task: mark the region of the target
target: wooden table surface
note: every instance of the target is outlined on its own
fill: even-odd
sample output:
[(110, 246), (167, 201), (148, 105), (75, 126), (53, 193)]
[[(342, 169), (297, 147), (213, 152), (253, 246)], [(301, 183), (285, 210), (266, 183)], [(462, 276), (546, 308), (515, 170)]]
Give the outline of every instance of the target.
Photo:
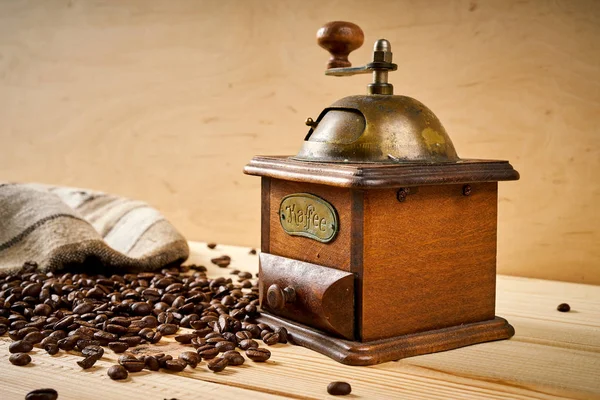
[[(33, 363), (25, 367), (12, 366), (8, 361), (10, 340), (6, 335), (0, 339), (0, 399), (23, 399), (26, 393), (36, 388), (51, 387), (59, 391), (59, 399), (215, 399), (334, 398), (325, 392), (328, 382), (339, 380), (350, 382), (353, 389), (349, 399), (498, 399), (572, 399), (600, 399), (600, 286), (596, 286), (502, 276), (498, 276), (497, 315), (507, 318), (516, 330), (516, 335), (510, 340), (481, 344), (446, 352), (415, 357), (369, 367), (350, 367), (332, 361), (326, 357), (301, 347), (281, 344), (270, 347), (273, 357), (266, 363), (260, 364), (247, 360), (243, 366), (227, 368), (223, 373), (213, 373), (202, 363), (194, 370), (188, 368), (180, 373), (145, 371), (133, 374), (125, 381), (111, 381), (105, 373), (118, 357), (107, 348), (103, 358), (91, 369), (83, 370), (75, 363), (82, 357), (62, 352), (52, 357), (39, 348), (32, 352)], [(255, 272), (258, 268), (258, 256), (248, 254), (248, 248), (220, 245), (212, 251), (202, 243), (191, 243), (192, 255), (190, 262), (207, 265), (210, 276), (226, 276), (233, 268)], [(221, 269), (211, 265), (209, 259), (222, 254), (229, 254), (233, 261), (227, 269)], [(183, 348), (168, 338), (160, 350), (179, 352)], [(572, 312), (559, 313), (555, 307), (562, 302), (570, 303)]]

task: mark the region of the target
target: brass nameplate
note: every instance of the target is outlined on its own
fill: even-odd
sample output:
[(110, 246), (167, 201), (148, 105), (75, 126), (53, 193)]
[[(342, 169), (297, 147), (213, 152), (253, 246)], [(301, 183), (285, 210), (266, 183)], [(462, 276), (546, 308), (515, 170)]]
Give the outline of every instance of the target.
[(286, 233), (290, 235), (307, 237), (324, 243), (328, 243), (334, 239), (337, 233), (339, 225), (336, 212), (332, 205), (326, 201), (316, 196), (306, 193), (296, 193), (284, 197), (281, 202), (279, 212), (281, 225)]

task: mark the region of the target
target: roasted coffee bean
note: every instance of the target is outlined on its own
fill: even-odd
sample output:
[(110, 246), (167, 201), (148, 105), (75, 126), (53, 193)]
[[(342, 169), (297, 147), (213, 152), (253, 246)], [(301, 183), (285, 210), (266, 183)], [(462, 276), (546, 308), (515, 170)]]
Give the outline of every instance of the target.
[(238, 366), (243, 364), (245, 362), (245, 358), (238, 352), (234, 350), (233, 350), (223, 353), (222, 357), (228, 360), (228, 365), (234, 366)]
[(571, 309), (569, 304), (565, 303), (562, 303), (557, 306), (557, 310), (561, 312), (569, 312), (570, 310)]
[(252, 360), (256, 362), (263, 362), (269, 359), (272, 353), (268, 350), (263, 348), (249, 348), (246, 352), (246, 356)]
[(103, 331), (98, 331), (93, 334), (93, 338), (102, 342), (106, 342), (106, 344), (111, 341), (115, 341), (119, 338), (118, 335), (109, 332)]
[(73, 324), (74, 320), (75, 320), (73, 316), (69, 315), (70, 316), (66, 316), (57, 322), (56, 322), (53, 328), (55, 330), (67, 330), (67, 326), (68, 327)]
[(213, 332), (212, 328), (208, 327), (200, 329), (199, 330), (195, 330), (193, 333), (200, 337), (204, 337), (203, 338), (208, 334)]
[(247, 331), (251, 333), (253, 339), (254, 338), (255, 339), (260, 338), (261, 329), (255, 324), (248, 324), (245, 329)]
[(56, 390), (49, 388), (45, 388), (41, 389), (37, 389), (30, 392), (25, 396), (25, 400), (56, 400), (58, 397), (58, 393)]
[(178, 330), (178, 329), (177, 325), (164, 323), (164, 324), (159, 325), (157, 328), (158, 332), (159, 332), (164, 335), (170, 335), (175, 334)]
[(218, 330), (220, 333), (229, 332), (232, 330), (231, 321), (230, 323), (231, 318), (227, 315), (223, 315), (225, 314), (219, 316), (218, 323)]
[(175, 340), (180, 343), (184, 344), (188, 344), (191, 343), (192, 339), (196, 337), (198, 337), (194, 334), (181, 334), (183, 335), (179, 335), (175, 336)]
[(149, 342), (154, 344), (155, 343), (159, 342), (162, 337), (162, 335), (160, 332), (151, 330), (150, 328), (147, 328), (141, 331), (140, 332), (140, 336), (145, 339)]
[(126, 343), (121, 341), (116, 341), (118, 342), (110, 342), (108, 343), (108, 347), (115, 353), (122, 353), (126, 351), (129, 347), (130, 346)]
[(234, 344), (237, 343), (237, 339), (234, 333), (232, 332), (227, 332), (222, 334), (224, 339), (227, 341), (234, 343)]
[(165, 361), (165, 368), (172, 371), (179, 372), (184, 370), (187, 365), (187, 362), (181, 359), (174, 359), (170, 360)]
[(22, 366), (29, 364), (31, 362), (31, 358), (28, 354), (24, 353), (16, 353), (10, 355), (9, 360), (13, 365)]
[(138, 336), (129, 336), (125, 337), (122, 337), (117, 340), (128, 344), (129, 347), (134, 347), (140, 344), (142, 340), (142, 338)]
[(147, 315), (151, 313), (152, 309), (152, 308), (148, 303), (142, 302), (136, 302), (131, 305), (131, 310), (134, 315)]
[(179, 358), (186, 362), (191, 368), (196, 368), (197, 364), (201, 361), (201, 357), (195, 352), (189, 351), (188, 351), (181, 353), (179, 356)]
[(154, 288), (149, 288), (144, 290), (143, 289), (142, 296), (147, 300), (152, 301), (154, 302), (159, 300), (161, 296), (161, 294), (159, 290)]
[(9, 330), (8, 333), (9, 337), (13, 340), (21, 340), (22, 338), (22, 336), (18, 335), (18, 331), (16, 330)]
[(288, 343), (288, 333), (286, 328), (284, 327), (280, 327), (276, 329), (275, 330), (274, 332), (279, 335), (279, 343), (283, 343), (284, 344)]
[(206, 344), (206, 339), (196, 337), (191, 340), (191, 345), (192, 343), (193, 347), (197, 349), (197, 348), (202, 346)]
[(232, 350), (234, 350), (236, 346), (233, 342), (231, 342), (223, 340), (224, 341), (219, 342), (215, 344), (215, 348), (220, 352), (224, 352)]
[(144, 358), (145, 368), (152, 371), (158, 371), (160, 367), (159, 361), (153, 356), (147, 356)]
[(54, 355), (58, 353), (59, 349), (59, 347), (57, 343), (49, 343), (45, 345), (44, 344), (43, 349), (50, 355)]
[(253, 348), (258, 348), (258, 342), (255, 341), (251, 339), (245, 339), (241, 341), (240, 341), (238, 345), (240, 349), (245, 350), (247, 350)]
[(207, 246), (209, 249), (213, 249), (216, 248), (217, 244), (215, 243), (208, 243)]
[(261, 339), (265, 340), (264, 339), (264, 337), (269, 334), (272, 333), (270, 330), (265, 330), (267, 329), (263, 330), (262, 330), (260, 334)]
[(35, 331), (29, 333), (24, 336), (22, 340), (34, 344), (40, 343), (44, 338), (44, 335), (39, 331)]
[(142, 328), (144, 329), (140, 329), (137, 333), (140, 337), (145, 338), (150, 334), (154, 332), (154, 330), (150, 328)]
[(257, 253), (256, 249), (252, 248), (249, 252), (250, 255), (256, 255)]
[(129, 319), (122, 317), (115, 317), (110, 319), (107, 321), (111, 324), (118, 325), (125, 327), (129, 327), (131, 325), (131, 321)]
[(157, 319), (160, 324), (168, 324), (173, 322), (174, 318), (172, 313), (170, 312), (164, 311), (166, 312), (162, 312), (158, 315)]
[(77, 314), (83, 314), (90, 313), (94, 308), (93, 304), (89, 303), (82, 303), (80, 304), (74, 308), (73, 307), (73, 312)]
[(67, 336), (66, 332), (62, 331), (58, 330), (60, 331), (55, 331), (50, 334), (49, 337), (55, 338), (57, 341), (66, 337)]
[(266, 330), (270, 332), (272, 331), (271, 327), (268, 325), (263, 323), (260, 323), (256, 325), (262, 330), (260, 331)]
[(86, 347), (89, 346), (98, 346), (101, 344), (100, 341), (94, 340), (85, 339), (81, 339), (77, 341), (75, 348), (76, 350), (81, 351)]
[(207, 363), (208, 368), (214, 372), (220, 372), (224, 370), (228, 365), (228, 360), (224, 358), (218, 357), (220, 358), (215, 358), (211, 360)]
[(86, 356), (83, 360), (78, 361), (77, 364), (83, 369), (88, 369), (92, 367), (95, 363), (97, 361), (101, 358), (97, 355), (88, 355), (90, 356)]
[(204, 359), (211, 359), (215, 357), (219, 354), (219, 350), (214, 347), (214, 346), (207, 344), (202, 346), (197, 349), (197, 353)]
[(271, 345), (273, 345), (279, 343), (280, 339), (280, 338), (278, 333), (266, 333), (262, 338), (264, 343), (270, 346)]
[(39, 332), (40, 330), (39, 328), (32, 326), (27, 326), (18, 330), (18, 334), (23, 338), (28, 334), (30, 333)]
[(351, 386), (349, 383), (340, 381), (335, 381), (337, 382), (332, 382), (328, 384), (327, 388), (327, 392), (331, 395), (347, 395), (351, 393)]
[(174, 358), (170, 355), (164, 355), (164, 354), (159, 357), (157, 357), (159, 364), (162, 368), (166, 368), (166, 362), (173, 359)]
[(227, 256), (222, 256), (220, 257), (211, 259), (211, 262), (221, 268), (225, 268), (230, 265), (230, 258)]
[(141, 321), (145, 321), (144, 322), (148, 328), (155, 328), (159, 325), (158, 324), (157, 318), (151, 315), (146, 315), (148, 316), (144, 316)]
[(41, 348), (42, 347), (47, 344), (50, 343), (54, 343), (56, 344), (58, 340), (57, 338), (51, 335), (49, 335), (43, 339), (42, 340), (40, 343)]
[(111, 379), (116, 380), (123, 380), (127, 378), (128, 377), (128, 373), (126, 369), (123, 366), (119, 365), (113, 365), (108, 369), (107, 374)]
[(211, 339), (223, 339), (223, 335), (221, 333), (215, 332), (210, 332), (203, 337), (208, 340)]
[(118, 335), (122, 335), (128, 332), (128, 328), (121, 325), (113, 324), (107, 324), (105, 328), (106, 331), (110, 333)]
[(24, 288), (21, 294), (23, 298), (24, 297), (30, 296), (33, 297), (38, 297), (41, 291), (42, 285), (39, 283), (31, 283)]
[[(25, 328), (26, 328), (27, 324), (27, 321), (25, 320), (16, 320), (18, 321), (13, 321), (10, 325), (11, 329), (15, 330), (20, 331)], [(18, 333), (22, 336), (24, 336), (25, 335), (20, 332)]]
[(57, 344), (59, 348), (66, 351), (70, 351), (74, 349), (77, 343), (77, 341), (81, 339), (78, 335), (74, 335), (72, 336), (68, 336), (58, 341)]
[(215, 345), (220, 342), (226, 341), (226, 339), (222, 337), (211, 337), (206, 339), (206, 342), (209, 344)]
[(251, 279), (252, 277), (252, 273), (244, 271), (239, 273), (238, 276), (241, 279)]
[(0, 336), (3, 336), (8, 330), (8, 326), (6, 324), (2, 323), (0, 325)]
[(23, 340), (19, 340), (14, 342), (9, 345), (9, 352), (12, 353), (26, 353), (30, 352), (33, 348), (33, 344), (29, 342)]
[(122, 360), (119, 360), (119, 363), (129, 372), (138, 372), (144, 369), (145, 365), (145, 362), (139, 360), (134, 357), (133, 357)]
[(98, 359), (102, 357), (104, 353), (104, 349), (101, 347), (97, 345), (89, 345), (84, 348), (83, 347), (82, 354), (85, 356), (98, 356)]
[[(251, 288), (252, 288), (253, 284), (252, 283), (249, 279), (245, 279), (240, 282), (241, 287), (246, 289)], [(250, 305), (246, 306), (246, 308), (247, 313), (250, 309), (252, 313), (256, 312), (256, 306), (252, 305)]]
[(43, 304), (37, 304), (34, 309), (33, 314), (39, 316), (47, 316), (51, 314), (52, 312), (52, 308), (50, 305), (42, 303)]
[(150, 328), (146, 325), (149, 325), (142, 319), (138, 319), (140, 320), (136, 320), (132, 321), (129, 327), (129, 329), (139, 329)]

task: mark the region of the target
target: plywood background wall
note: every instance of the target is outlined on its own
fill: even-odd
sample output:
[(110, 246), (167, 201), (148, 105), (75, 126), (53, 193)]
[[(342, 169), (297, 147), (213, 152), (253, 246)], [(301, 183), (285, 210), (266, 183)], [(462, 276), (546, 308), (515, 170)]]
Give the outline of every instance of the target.
[(592, 0), (536, 1), (503, 0), (343, 1), (192, 1), (83, 1), (70, 0), (18, 1), (0, 0), (0, 180), (33, 181), (92, 188), (145, 200), (160, 208), (190, 239), (259, 246), (259, 179), (241, 174), (242, 167), (254, 154), (293, 154), (298, 150), (306, 130), (303, 122), (307, 116), (316, 117), (322, 108), (344, 95), (362, 93), (369, 77), (333, 78), (322, 75), (327, 54), (315, 44), (314, 33), (325, 21), (342, 19), (358, 23), (366, 33), (366, 44), (350, 57), (357, 64), (367, 62), (372, 43), (380, 37), (390, 39), (399, 70), (391, 76), (397, 92), (414, 97), (428, 105), (440, 117), (462, 157), (509, 159), (522, 174), (522, 181), (500, 184), (498, 263), (500, 273), (600, 284), (600, 2)]

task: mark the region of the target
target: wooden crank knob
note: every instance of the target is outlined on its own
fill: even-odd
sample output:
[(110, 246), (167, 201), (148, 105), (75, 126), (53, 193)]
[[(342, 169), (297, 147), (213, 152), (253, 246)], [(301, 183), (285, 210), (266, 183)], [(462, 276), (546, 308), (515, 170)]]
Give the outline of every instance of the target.
[(279, 311), (283, 309), (286, 303), (292, 303), (295, 299), (295, 290), (289, 286), (282, 290), (278, 284), (272, 284), (267, 291), (267, 302), (270, 308), (275, 311)]
[(364, 34), (361, 28), (354, 23), (342, 21), (333, 21), (326, 24), (317, 31), (317, 43), (329, 52), (331, 56), (327, 65), (327, 69), (334, 68), (349, 67), (352, 65), (348, 59), (349, 53), (359, 48), (364, 43)]

